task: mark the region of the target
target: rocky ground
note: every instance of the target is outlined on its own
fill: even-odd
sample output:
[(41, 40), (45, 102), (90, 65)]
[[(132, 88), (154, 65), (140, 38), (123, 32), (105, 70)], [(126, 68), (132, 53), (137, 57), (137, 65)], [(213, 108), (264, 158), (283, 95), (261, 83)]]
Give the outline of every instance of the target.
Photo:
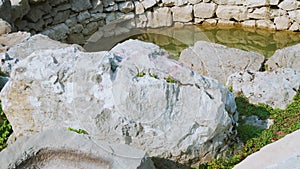
[[(81, 47), (77, 45), (70, 45), (52, 40), (43, 35), (32, 35), (22, 32), (8, 34), (4, 34), (0, 36), (2, 57), (1, 70), (5, 71), (9, 79), (1, 93), (1, 98), (3, 110), (12, 126), (13, 133), (10, 137), (11, 144), (0, 153), (0, 164), (7, 164), (1, 168), (25, 167), (29, 165), (35, 165), (41, 167), (73, 167), (69, 160), (82, 159), (76, 165), (92, 168), (101, 165), (116, 168), (155, 168), (157, 161), (163, 162), (170, 161), (176, 166), (176, 162), (183, 164), (196, 166), (201, 162), (206, 162), (218, 157), (222, 157), (237, 141), (238, 113), (234, 95), (243, 94), (252, 104), (263, 103), (271, 107), (284, 109), (292, 100), (299, 90), (300, 83), (299, 60), (299, 45), (278, 50), (265, 64), (263, 55), (231, 48), (207, 42), (200, 41), (183, 51), (179, 61), (172, 60), (167, 58), (168, 53), (153, 44), (135, 40), (129, 40), (119, 44), (110, 51), (94, 52), (88, 53)], [(60, 156), (61, 152), (67, 154), (70, 159)], [(4, 33), (9, 32), (9, 26), (3, 28)], [(152, 160), (148, 157), (156, 157), (164, 160)], [(261, 72), (262, 64), (266, 71)]]

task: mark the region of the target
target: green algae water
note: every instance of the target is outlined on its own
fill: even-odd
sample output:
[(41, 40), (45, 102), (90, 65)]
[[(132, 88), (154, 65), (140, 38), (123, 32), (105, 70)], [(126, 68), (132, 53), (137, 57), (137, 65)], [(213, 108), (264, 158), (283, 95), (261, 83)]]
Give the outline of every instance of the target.
[(277, 49), (279, 49), (300, 43), (300, 32), (280, 31), (266, 30), (254, 28), (245, 28), (237, 26), (227, 27), (187, 25), (177, 26), (154, 29), (135, 29), (131, 30), (127, 33), (105, 39), (101, 39), (95, 43), (86, 45), (84, 48), (88, 51), (94, 51), (109, 50), (115, 45), (128, 39), (136, 39), (153, 43), (168, 51), (170, 54), (170, 58), (174, 59), (178, 59), (182, 50), (191, 46), (193, 46), (196, 41), (206, 41), (221, 44), (229, 47), (241, 49), (247, 51), (251, 51), (261, 53), (267, 58), (271, 57)]
[(191, 25), (178, 28), (148, 29), (143, 33), (129, 37), (128, 39), (138, 39), (144, 41), (153, 43), (168, 51), (173, 59), (178, 59), (182, 50), (188, 47), (193, 45), (197, 41), (203, 40), (206, 41), (221, 44), (229, 47), (241, 49), (246, 51), (250, 51), (257, 52), (264, 55), (267, 58), (271, 57), (277, 49), (279, 49), (290, 46), (300, 43), (300, 32), (279, 31), (265, 30), (252, 28), (230, 27), (216, 27), (218, 26), (210, 27), (198, 26)]

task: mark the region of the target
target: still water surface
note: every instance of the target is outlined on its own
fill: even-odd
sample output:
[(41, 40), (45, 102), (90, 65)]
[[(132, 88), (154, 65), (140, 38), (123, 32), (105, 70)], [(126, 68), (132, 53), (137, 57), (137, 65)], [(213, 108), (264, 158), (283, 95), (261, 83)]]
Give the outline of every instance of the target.
[[(118, 43), (128, 39), (138, 39), (144, 41), (153, 43), (168, 51), (173, 59), (178, 59), (181, 51), (190, 46), (193, 46), (196, 41), (202, 40), (225, 45), (231, 47), (249, 51), (257, 52), (263, 54), (267, 58), (272, 56), (277, 49), (279, 49), (300, 43), (300, 32), (278, 31), (264, 30), (260, 29), (235, 27), (221, 27), (186, 25), (188, 26), (171, 27), (156, 29), (138, 30), (134, 30), (126, 34), (123, 34), (118, 37), (109, 38), (109, 40), (101, 40), (92, 46), (86, 46), (87, 51), (97, 51), (104, 50), (100, 48), (104, 46), (107, 51), (108, 50)], [(101, 42), (106, 44), (101, 44)]]

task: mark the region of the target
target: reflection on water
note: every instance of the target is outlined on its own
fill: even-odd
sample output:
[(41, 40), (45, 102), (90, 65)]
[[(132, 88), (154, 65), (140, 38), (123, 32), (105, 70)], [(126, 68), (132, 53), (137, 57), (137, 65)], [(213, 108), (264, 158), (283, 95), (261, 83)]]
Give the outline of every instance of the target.
[[(170, 52), (172, 58), (177, 59), (181, 51), (189, 46), (193, 46), (195, 42), (202, 40), (222, 44), (227, 46), (244, 50), (257, 52), (262, 54), (267, 58), (273, 55), (276, 50), (289, 46), (297, 44), (300, 42), (300, 32), (279, 31), (263, 30), (253, 28), (249, 29), (237, 27), (220, 27), (187, 25), (185, 26), (177, 26), (155, 29), (133, 29), (122, 32), (114, 32), (110, 28), (108, 29), (114, 33), (111, 34), (100, 32), (99, 34), (103, 35), (102, 37), (92, 43), (88, 43), (83, 47), (88, 51), (94, 51), (109, 50), (118, 43), (128, 39), (137, 39), (154, 43)], [(120, 29), (114, 28), (115, 31)]]
[(181, 51), (188, 46), (192, 46), (196, 41), (203, 40), (216, 43), (222, 44), (227, 46), (244, 50), (257, 52), (262, 54), (267, 58), (272, 56), (276, 50), (282, 48), (300, 43), (300, 33), (291, 32), (285, 31), (275, 31), (256, 29), (248, 29), (236, 27), (208, 27), (189, 25), (191, 26), (184, 26), (179, 28), (171, 27), (173, 28), (150, 29), (141, 34), (131, 36), (126, 39), (138, 39), (143, 41), (150, 42), (154, 43), (168, 51), (169, 51), (174, 59), (179, 56)]

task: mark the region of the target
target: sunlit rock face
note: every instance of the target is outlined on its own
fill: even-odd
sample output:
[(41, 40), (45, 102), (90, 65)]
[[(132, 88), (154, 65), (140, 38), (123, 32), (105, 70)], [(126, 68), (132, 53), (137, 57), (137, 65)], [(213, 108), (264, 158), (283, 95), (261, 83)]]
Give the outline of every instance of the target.
[(171, 159), (182, 162), (196, 162), (209, 160), (220, 155), (225, 151), (235, 138), (236, 132), (235, 128), (237, 119), (236, 107), (233, 95), (221, 84), (217, 80), (200, 75), (175, 61), (167, 58), (166, 52), (155, 45), (135, 40), (130, 40), (116, 46), (109, 52), (84, 53), (73, 46), (60, 49), (46, 50), (40, 50), (33, 53), (14, 66), (10, 80), (3, 90), (1, 98), (4, 111), (13, 127), (15, 137), (40, 132), (46, 129), (60, 127), (70, 127), (84, 129), (90, 134), (111, 142), (128, 144), (143, 149), (151, 156), (156, 156)]

